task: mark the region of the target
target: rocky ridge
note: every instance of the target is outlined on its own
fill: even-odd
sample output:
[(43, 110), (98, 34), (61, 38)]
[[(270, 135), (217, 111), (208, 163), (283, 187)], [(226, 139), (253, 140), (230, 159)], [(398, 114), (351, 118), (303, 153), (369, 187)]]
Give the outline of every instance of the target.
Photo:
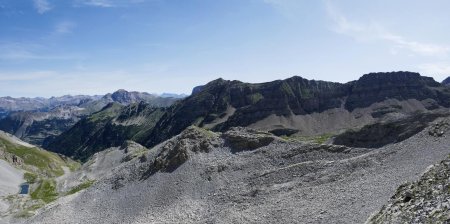
[[(356, 81), (344, 84), (304, 79), (300, 77), (294, 77), (284, 80), (278, 80), (273, 82), (257, 84), (250, 84), (237, 81), (227, 81), (220, 79), (211, 82), (206, 85), (196, 89), (196, 93), (175, 105), (166, 113), (158, 123), (147, 141), (142, 143), (148, 146), (154, 145), (169, 137), (179, 133), (185, 128), (192, 124), (218, 131), (225, 131), (232, 127), (239, 126), (247, 126), (273, 115), (288, 119), (293, 116), (313, 114), (344, 107), (343, 110), (352, 111), (358, 108), (364, 108), (376, 103), (380, 103), (387, 99), (403, 100), (416, 99), (422, 108), (431, 110), (450, 106), (450, 89), (446, 88), (431, 78), (421, 76), (417, 73), (403, 72), (393, 72), (391, 73), (373, 73), (365, 75)], [(400, 112), (405, 109), (399, 104), (393, 111), (384, 111), (382, 115), (392, 112)], [(362, 115), (354, 114), (355, 118)]]

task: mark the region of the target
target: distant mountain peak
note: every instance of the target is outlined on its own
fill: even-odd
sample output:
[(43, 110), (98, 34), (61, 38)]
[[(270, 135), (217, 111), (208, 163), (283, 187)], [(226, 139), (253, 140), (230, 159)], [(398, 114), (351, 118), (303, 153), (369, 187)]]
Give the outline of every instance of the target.
[(448, 77), (444, 80), (442, 82), (443, 85), (450, 86), (450, 76)]
[(115, 93), (128, 92), (130, 92), (124, 89), (117, 89), (119, 90), (115, 91)]

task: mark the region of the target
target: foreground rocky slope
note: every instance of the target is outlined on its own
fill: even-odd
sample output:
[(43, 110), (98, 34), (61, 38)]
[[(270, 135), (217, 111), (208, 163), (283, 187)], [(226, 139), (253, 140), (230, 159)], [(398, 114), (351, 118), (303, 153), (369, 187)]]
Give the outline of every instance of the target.
[[(235, 128), (223, 133), (217, 133), (194, 127), (188, 128), (179, 135), (137, 156), (124, 160), (110, 172), (104, 175), (89, 188), (67, 197), (64, 197), (40, 210), (37, 215), (28, 220), (15, 220), (20, 223), (181, 223), (362, 223), (375, 211), (388, 202), (397, 187), (406, 181), (414, 181), (431, 164), (437, 163), (450, 153), (450, 138), (435, 136), (436, 126), (431, 125), (402, 142), (387, 145), (377, 149), (354, 148), (342, 146), (310, 144), (293, 139), (283, 139), (267, 133), (243, 128)], [(448, 134), (448, 129), (440, 128), (444, 136)], [(436, 123), (445, 122), (445, 118), (437, 118)]]
[(376, 214), (370, 219), (368, 223), (450, 223), (450, 155), (447, 158), (438, 164), (432, 167), (421, 177), (419, 181), (404, 184), (400, 186), (390, 200), (388, 204), (381, 209), (381, 211)]

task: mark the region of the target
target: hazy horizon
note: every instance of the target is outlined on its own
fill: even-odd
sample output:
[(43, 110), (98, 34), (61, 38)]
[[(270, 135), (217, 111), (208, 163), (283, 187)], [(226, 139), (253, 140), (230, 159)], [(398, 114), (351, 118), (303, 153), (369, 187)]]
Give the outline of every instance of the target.
[(120, 89), (153, 93), (163, 93), (190, 94), (192, 88), (220, 77), (229, 80), (257, 83), (299, 76), (309, 79), (339, 82), (343, 83), (357, 79), (364, 74), (372, 72), (410, 71), (431, 77), (440, 82), (450, 75), (450, 35), (445, 24), (450, 24), (450, 16), (446, 11), (450, 6), (450, 2), (443, 0), (426, 1), (384, 0), (367, 2), (342, 0), (337, 1), (255, 0), (222, 0), (212, 1), (190, 0), (70, 0), (66, 1), (48, 0), (19, 1), (9, 0), (0, 0), (0, 23), (2, 30), (0, 37), (0, 96), (25, 97), (46, 97), (68, 95), (102, 95)]
[[(86, 94), (82, 92), (80, 93), (68, 93), (60, 95), (40, 96), (13, 96), (9, 95), (1, 96), (0, 94), (0, 97), (24, 98), (49, 98), (53, 97), (72, 96), (78, 96), (82, 95), (93, 96), (104, 96), (104, 95), (113, 93), (120, 90), (124, 90), (129, 92), (133, 92), (134, 91), (158, 95), (170, 94), (183, 95), (190, 96), (192, 91), (185, 93), (167, 92), (159, 92), (161, 93), (155, 92), (143, 91), (139, 91), (132, 89), (128, 89), (121, 88), (106, 92), (104, 93)], [(328, 80), (310, 79), (308, 80), (325, 81), (330, 81)], [(274, 80), (269, 80), (269, 82), (271, 81), (280, 80), (282, 79), (276, 79)], [(436, 80), (435, 78), (435, 81), (440, 82), (444, 81), (442, 80)], [(353, 80), (349, 80), (348, 82), (354, 81), (357, 80), (357, 79)], [(198, 86), (192, 86), (191, 90), (196, 87)], [(337, 82), (340, 83), (348, 83), (346, 82)], [(218, 79), (223, 77), (219, 77), (215, 79)], [(397, 72), (395, 71), (388, 71), (391, 72)], [(361, 76), (365, 75), (366, 74), (362, 74)], [(294, 76), (290, 76), (289, 78), (293, 77)], [(214, 78), (213, 80), (209, 80), (211, 81), (215, 80)], [(406, 71), (409, 72), (411, 71)], [(298, 75), (293, 75), (296, 76)], [(232, 81), (234, 80), (229, 80)], [(206, 84), (208, 83), (203, 83)]]

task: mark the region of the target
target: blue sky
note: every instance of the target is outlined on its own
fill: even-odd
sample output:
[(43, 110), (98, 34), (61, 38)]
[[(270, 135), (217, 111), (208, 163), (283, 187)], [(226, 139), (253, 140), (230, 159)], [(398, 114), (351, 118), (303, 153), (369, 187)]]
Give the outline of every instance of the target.
[(193, 87), (220, 77), (251, 82), (264, 82), (298, 75), (310, 79), (344, 82), (354, 80), (366, 73), (373, 72), (405, 70), (414, 71), (441, 81), (450, 74), (450, 33), (447, 28), (450, 23), (450, 1), (444, 0), (417, 1), (407, 0), (342, 1), (312, 0), (63, 0), (0, 0), (0, 96), (55, 96), (67, 94), (104, 94), (121, 88), (154, 93), (170, 92), (177, 93), (189, 93)]

